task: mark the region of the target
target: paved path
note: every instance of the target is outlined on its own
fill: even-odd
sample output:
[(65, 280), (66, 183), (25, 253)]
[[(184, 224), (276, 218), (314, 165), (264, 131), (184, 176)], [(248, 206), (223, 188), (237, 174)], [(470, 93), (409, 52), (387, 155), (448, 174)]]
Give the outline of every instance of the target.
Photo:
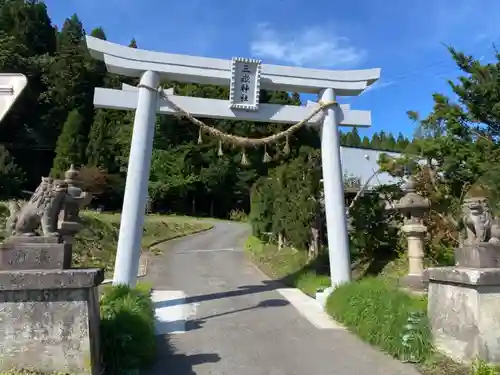
[(276, 291), (278, 287), (246, 260), (243, 251), (243, 242), (248, 234), (247, 227), (237, 223), (216, 222), (213, 230), (180, 239), (161, 245), (165, 253), (150, 260), (147, 279), (153, 282), (157, 303), (158, 331), (169, 334), (158, 336), (159, 348), (159, 361), (148, 375), (359, 375), (418, 375), (417, 371), (411, 366), (402, 364), (368, 346), (341, 328), (332, 323), (326, 324), (315, 310), (316, 305), (293, 290)]

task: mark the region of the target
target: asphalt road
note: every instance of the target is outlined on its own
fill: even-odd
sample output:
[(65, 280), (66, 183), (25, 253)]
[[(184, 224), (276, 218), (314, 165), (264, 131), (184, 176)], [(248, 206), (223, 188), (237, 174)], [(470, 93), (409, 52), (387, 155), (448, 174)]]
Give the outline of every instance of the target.
[(318, 329), (308, 320), (275, 289), (280, 287), (269, 280), (244, 258), (243, 245), (249, 229), (244, 225), (236, 223), (216, 222), (213, 230), (172, 241), (162, 245), (163, 254), (152, 258), (149, 264), (147, 279), (153, 283), (155, 290), (178, 291), (186, 297), (172, 297), (165, 304), (170, 310), (182, 308), (186, 317), (168, 324), (171, 333), (176, 326), (178, 332), (158, 336), (158, 362), (147, 375), (334, 375), (415, 375), (419, 373), (412, 367), (399, 362), (365, 344), (343, 329)]

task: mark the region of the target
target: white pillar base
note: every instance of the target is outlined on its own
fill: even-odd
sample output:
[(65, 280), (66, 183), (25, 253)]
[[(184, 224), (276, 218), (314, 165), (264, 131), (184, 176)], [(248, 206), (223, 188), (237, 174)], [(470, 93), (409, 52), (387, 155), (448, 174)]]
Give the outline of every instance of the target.
[(327, 300), (330, 295), (334, 290), (334, 288), (333, 287), (329, 287), (321, 291), (316, 292), (315, 298), (316, 300), (321, 306), (324, 310), (326, 308)]

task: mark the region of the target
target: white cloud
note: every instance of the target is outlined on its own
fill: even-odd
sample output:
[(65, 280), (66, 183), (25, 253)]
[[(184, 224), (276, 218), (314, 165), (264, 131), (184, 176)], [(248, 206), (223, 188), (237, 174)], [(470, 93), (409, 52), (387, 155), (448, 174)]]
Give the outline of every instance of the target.
[(265, 58), (281, 62), (302, 66), (327, 67), (351, 67), (356, 65), (363, 61), (366, 55), (366, 51), (352, 46), (347, 38), (336, 35), (331, 31), (325, 28), (310, 28), (293, 33), (288, 33), (280, 34), (268, 24), (260, 24), (257, 28), (255, 37), (250, 46), (252, 55), (261, 58)]

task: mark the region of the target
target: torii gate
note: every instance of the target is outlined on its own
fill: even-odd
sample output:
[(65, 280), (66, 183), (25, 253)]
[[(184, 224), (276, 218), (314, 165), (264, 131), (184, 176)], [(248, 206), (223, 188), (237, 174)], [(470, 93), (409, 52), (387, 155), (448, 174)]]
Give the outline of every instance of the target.
[[(262, 64), (256, 60), (235, 58), (228, 60), (163, 53), (131, 48), (87, 36), (86, 43), (92, 57), (104, 61), (109, 72), (130, 77), (141, 77), (137, 89), (126, 85), (120, 90), (95, 88), (94, 105), (99, 108), (135, 110), (135, 115), (120, 228), (113, 284), (135, 285), (139, 262), (156, 116), (157, 113), (174, 115), (181, 114), (171, 103), (198, 117), (294, 124), (303, 120), (319, 109), (319, 104), (310, 102), (305, 106), (258, 104), (259, 88), (270, 90), (321, 94), (321, 101), (332, 102), (338, 96), (357, 96), (380, 77), (380, 69), (341, 71), (332, 71)], [(332, 287), (351, 280), (351, 269), (345, 209), (338, 126), (371, 126), (371, 113), (367, 111), (350, 110), (350, 105), (340, 105), (326, 109), (309, 120), (308, 125), (321, 127), (321, 152), (330, 267)], [(230, 100), (222, 100), (177, 96), (170, 92), (166, 93), (170, 102), (159, 96), (158, 88), (162, 77), (173, 81), (231, 86)]]

